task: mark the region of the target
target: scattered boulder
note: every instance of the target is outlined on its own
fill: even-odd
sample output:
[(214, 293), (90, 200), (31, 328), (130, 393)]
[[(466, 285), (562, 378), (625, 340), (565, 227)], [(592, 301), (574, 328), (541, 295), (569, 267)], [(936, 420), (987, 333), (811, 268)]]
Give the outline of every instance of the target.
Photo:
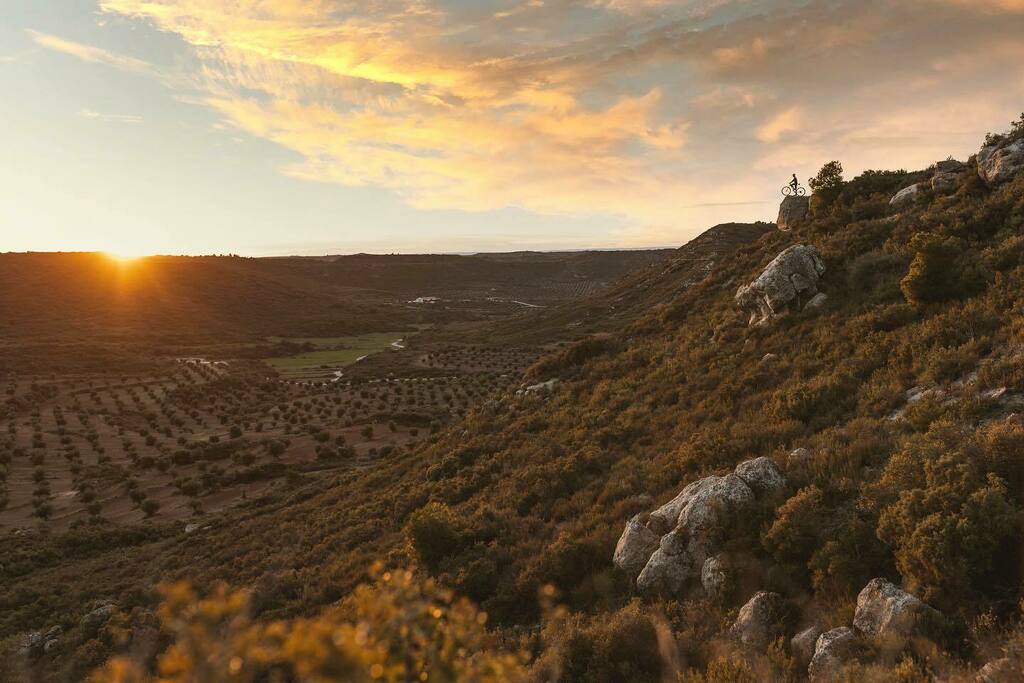
[(915, 597), (883, 578), (875, 578), (870, 581), (858, 595), (853, 625), (855, 629), (880, 650), (883, 654), (892, 655), (903, 649), (912, 637), (924, 631), (941, 616), (938, 612)]
[(915, 183), (897, 192), (890, 200), (890, 206), (901, 208), (914, 202), (921, 190), (921, 184)]
[(784, 598), (777, 593), (760, 591), (742, 606), (730, 632), (733, 637), (743, 644), (759, 650), (765, 649), (769, 643), (784, 634), (790, 611)]
[(23, 637), (18, 649), (18, 654), (29, 659), (36, 659), (42, 655), (45, 642), (43, 632), (35, 631), (27, 634)]
[(777, 225), (780, 230), (787, 231), (791, 229), (794, 225), (805, 219), (809, 211), (810, 204), (809, 197), (803, 196), (789, 196), (784, 198), (780, 206), (777, 222)]
[(613, 558), (614, 565), (625, 572), (633, 578), (637, 577), (659, 545), (659, 537), (642, 523), (642, 515), (636, 515), (628, 522), (616, 546)]
[(1019, 139), (1011, 142), (1001, 139), (982, 147), (977, 156), (978, 174), (990, 186), (996, 186), (1007, 182), (1020, 173), (1024, 171), (1024, 139)]
[(636, 580), (638, 590), (645, 593), (657, 593), (671, 595), (680, 593), (695, 570), (693, 559), (685, 552), (685, 539), (675, 531), (662, 537), (659, 546), (650, 557)]
[(731, 587), (730, 571), (723, 555), (719, 554), (708, 558), (704, 563), (701, 573), (701, 583), (707, 596), (715, 600), (720, 600), (728, 594)]
[(778, 359), (778, 355), (773, 353), (766, 353), (760, 360), (761, 363), (768, 363), (776, 361)]
[(959, 183), (959, 173), (943, 172), (938, 172), (932, 178), (930, 184), (932, 190), (937, 194), (948, 194), (955, 191)]
[(822, 292), (815, 295), (804, 305), (803, 310), (806, 311), (817, 311), (823, 308), (828, 298), (826, 294)]
[(559, 382), (559, 378), (554, 378), (528, 386), (524, 389), (516, 390), (516, 396), (550, 394), (554, 393), (557, 389)]
[(801, 466), (809, 463), (812, 459), (813, 455), (809, 449), (802, 447), (798, 447), (789, 453), (787, 460), (787, 467), (790, 468)]
[(754, 494), (744, 481), (734, 474), (730, 474), (723, 477), (708, 477), (701, 481), (711, 480), (705, 486), (701, 487), (681, 512), (676, 531), (685, 534), (687, 550), (696, 566), (702, 566), (707, 556), (719, 542), (728, 524), (754, 501)]
[(735, 298), (736, 304), (744, 311), (750, 314), (749, 324), (758, 324), (789, 309), (801, 309), (801, 302), (806, 301), (818, 293), (818, 283), (826, 268), (815, 247), (798, 244), (787, 248), (773, 259), (753, 282), (738, 289)]
[(771, 495), (785, 488), (786, 480), (776, 464), (769, 458), (762, 456), (757, 458), (743, 462), (736, 467), (735, 474), (758, 495), (767, 494)]
[(797, 633), (790, 641), (790, 649), (793, 656), (801, 667), (807, 667), (814, 655), (817, 641), (822, 632), (821, 628), (816, 625), (813, 625)]
[(854, 631), (848, 627), (839, 627), (823, 633), (818, 637), (808, 671), (811, 680), (824, 681), (836, 679), (844, 665), (859, 658), (864, 648)]
[[(707, 560), (720, 550), (725, 536), (733, 521), (750, 508), (757, 496), (786, 486), (785, 479), (774, 464), (765, 457), (742, 463), (734, 473), (723, 476), (709, 476), (690, 483), (674, 498), (646, 516), (638, 515), (629, 520), (617, 544), (613, 559), (615, 566), (633, 576), (640, 591), (673, 594), (680, 594), (691, 579), (704, 582), (706, 564), (708, 593), (712, 594), (727, 588), (729, 576), (719, 559), (708, 566)], [(741, 477), (741, 473), (754, 484), (756, 491)]]
[(93, 633), (103, 625), (117, 609), (113, 603), (107, 603), (96, 608), (85, 614), (81, 619), (79, 624), (81, 629), (87, 633)]

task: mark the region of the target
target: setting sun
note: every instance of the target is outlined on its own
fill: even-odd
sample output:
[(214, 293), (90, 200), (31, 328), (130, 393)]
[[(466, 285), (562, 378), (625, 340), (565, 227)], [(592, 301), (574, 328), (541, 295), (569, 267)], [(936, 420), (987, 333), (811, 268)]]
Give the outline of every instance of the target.
[(148, 255), (143, 253), (126, 250), (104, 250), (102, 253), (109, 258), (123, 264), (133, 263), (143, 258)]

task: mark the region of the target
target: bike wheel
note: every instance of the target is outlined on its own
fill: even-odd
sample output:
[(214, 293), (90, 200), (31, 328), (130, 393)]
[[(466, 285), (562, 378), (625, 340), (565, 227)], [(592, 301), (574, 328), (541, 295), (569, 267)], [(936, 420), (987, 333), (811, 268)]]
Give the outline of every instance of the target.
[(791, 187), (787, 185), (782, 188), (782, 194), (785, 196), (791, 196), (792, 192), (792, 188)]
[(797, 191), (797, 195), (800, 196), (804, 196), (806, 195), (806, 191), (803, 187), (799, 187)]

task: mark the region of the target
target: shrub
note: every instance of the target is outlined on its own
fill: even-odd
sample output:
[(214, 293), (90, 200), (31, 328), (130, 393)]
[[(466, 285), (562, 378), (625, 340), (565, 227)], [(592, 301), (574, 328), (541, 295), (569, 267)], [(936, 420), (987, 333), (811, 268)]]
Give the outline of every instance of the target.
[(985, 283), (985, 274), (980, 260), (974, 252), (968, 251), (961, 240), (951, 237), (944, 238), (931, 233), (918, 233), (911, 241), (909, 247), (914, 254), (907, 274), (900, 283), (901, 289), (908, 302), (918, 305), (971, 296), (981, 290)]
[(765, 547), (780, 563), (805, 564), (819, 545), (819, 535), (826, 512), (823, 492), (817, 486), (813, 485), (800, 490), (777, 510), (774, 524), (762, 534), (762, 541)]
[(880, 483), (883, 506), (879, 517), (878, 537), (893, 548), (898, 569), (924, 600), (947, 601), (958, 595), (984, 594), (995, 595), (1015, 581), (1017, 558), (1021, 552), (1020, 514), (1014, 505), (1006, 482), (995, 470), (1007, 472), (1004, 444), (1020, 444), (1020, 434), (1000, 433), (992, 426), (978, 437), (964, 434), (953, 422), (935, 422), (926, 433), (911, 437), (887, 465)]
[(808, 184), (812, 191), (822, 202), (822, 207), (828, 207), (839, 195), (844, 185), (842, 164), (838, 161), (829, 161), (820, 169), (815, 177), (809, 179)]
[[(526, 655), (498, 648), (485, 629), (487, 616), (465, 600), (455, 600), (450, 592), (429, 581), (419, 581), (408, 571), (384, 572), (375, 569), (373, 586), (361, 586), (340, 606), (311, 619), (257, 623), (250, 620), (248, 592), (230, 592), (222, 586), (202, 600), (185, 584), (163, 587), (164, 600), (159, 611), (163, 629), (173, 637), (173, 644), (155, 660), (160, 681), (189, 683), (251, 682), (268, 680), (347, 681), (361, 683), (425, 680), (442, 682), (523, 683), (527, 681)], [(153, 680), (136, 661), (117, 657), (91, 676), (92, 683), (123, 683)]]
[(411, 514), (405, 527), (405, 534), (408, 542), (426, 568), (435, 572), (445, 558), (457, 552), (461, 544), (461, 537), (454, 515), (448, 506), (437, 502), (431, 502)]

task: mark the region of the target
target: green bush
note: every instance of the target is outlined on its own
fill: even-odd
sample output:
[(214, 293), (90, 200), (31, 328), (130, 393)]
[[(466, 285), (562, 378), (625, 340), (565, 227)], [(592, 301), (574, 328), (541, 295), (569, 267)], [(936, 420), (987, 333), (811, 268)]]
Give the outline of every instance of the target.
[(405, 534), (409, 544), (425, 567), (432, 571), (437, 571), (442, 561), (459, 550), (462, 541), (455, 516), (446, 504), (435, 502), (431, 502), (411, 514), (405, 527)]
[(900, 283), (901, 289), (908, 302), (919, 305), (972, 296), (985, 286), (985, 271), (976, 253), (967, 249), (963, 241), (953, 237), (944, 238), (932, 233), (917, 233), (910, 242), (909, 248), (914, 254), (907, 274)]

